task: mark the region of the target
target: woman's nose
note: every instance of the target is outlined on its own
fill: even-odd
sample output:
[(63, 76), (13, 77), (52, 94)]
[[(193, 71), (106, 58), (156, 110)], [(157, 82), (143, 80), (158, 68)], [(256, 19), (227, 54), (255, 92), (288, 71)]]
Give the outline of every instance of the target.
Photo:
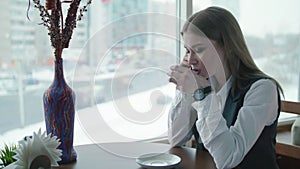
[(188, 64), (191, 65), (197, 64), (198, 62), (196, 57), (197, 57), (195, 53), (193, 52), (191, 52), (188, 56)]

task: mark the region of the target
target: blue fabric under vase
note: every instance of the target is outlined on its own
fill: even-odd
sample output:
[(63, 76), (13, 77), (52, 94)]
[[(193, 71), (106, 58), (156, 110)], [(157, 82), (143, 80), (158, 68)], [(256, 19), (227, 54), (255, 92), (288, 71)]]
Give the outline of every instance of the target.
[(77, 155), (73, 147), (74, 120), (75, 114), (75, 110), (74, 106), (75, 102), (75, 94), (71, 88), (66, 84), (63, 73), (63, 61), (60, 57), (55, 60), (55, 76), (53, 82), (49, 88), (45, 92), (43, 97), (44, 107), (45, 120), (47, 133), (53, 135), (57, 136), (60, 140), (61, 144), (58, 148), (62, 150), (61, 161), (57, 162), (60, 164), (64, 164), (71, 163), (76, 161)]

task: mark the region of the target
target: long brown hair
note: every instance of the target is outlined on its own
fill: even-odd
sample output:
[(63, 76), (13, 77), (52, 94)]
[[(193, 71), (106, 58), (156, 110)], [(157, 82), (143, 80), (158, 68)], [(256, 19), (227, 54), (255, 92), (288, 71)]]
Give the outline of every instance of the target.
[(192, 25), (205, 34), (208, 38), (217, 42), (220, 46), (224, 48), (225, 54), (225, 60), (228, 68), (232, 76), (232, 92), (245, 88), (247, 84), (242, 83), (250, 79), (265, 78), (272, 79), (276, 84), (279, 90), (283, 93), (283, 91), (281, 87), (277, 81), (260, 70), (256, 65), (250, 54), (243, 36), (242, 32), (238, 23), (234, 16), (228, 11), (222, 8), (218, 7), (210, 7), (206, 9), (198, 12), (189, 17), (183, 28), (182, 32), (184, 33)]

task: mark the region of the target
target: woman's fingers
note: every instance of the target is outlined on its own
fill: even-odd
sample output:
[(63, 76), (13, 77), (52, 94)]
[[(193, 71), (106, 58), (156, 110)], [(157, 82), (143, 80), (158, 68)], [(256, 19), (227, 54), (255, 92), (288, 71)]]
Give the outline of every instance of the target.
[(188, 70), (189, 70), (189, 68), (181, 65), (174, 65), (170, 67), (171, 71), (180, 72), (178, 73), (183, 73)]
[(177, 84), (176, 80), (172, 77), (170, 77), (169, 80), (169, 82), (174, 83), (176, 86)]
[(169, 82), (171, 82), (177, 85), (179, 81), (180, 83), (180, 80), (179, 79), (182, 73), (181, 73), (177, 71), (172, 71), (168, 73), (169, 77), (170, 75)]
[(170, 67), (170, 71), (171, 70), (168, 74), (170, 76), (169, 81), (170, 82), (175, 84), (177, 89), (179, 89), (183, 91), (183, 92), (192, 93), (198, 88), (204, 87), (209, 85), (209, 81), (204, 77), (198, 75), (197, 72), (193, 71), (188, 67), (186, 67), (182, 65), (174, 65)]
[(170, 69), (171, 71), (167, 73), (170, 77), (169, 80), (169, 82), (173, 83), (177, 85), (180, 85), (178, 84), (182, 82), (181, 81), (180, 79), (185, 70), (181, 68), (185, 68), (182, 66), (178, 65), (174, 65), (170, 67)]

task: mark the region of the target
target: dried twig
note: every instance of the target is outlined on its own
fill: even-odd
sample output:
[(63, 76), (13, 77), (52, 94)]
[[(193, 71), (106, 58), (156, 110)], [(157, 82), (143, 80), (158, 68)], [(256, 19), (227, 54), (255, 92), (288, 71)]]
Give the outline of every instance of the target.
[[(49, 30), (48, 34), (50, 37), (51, 44), (55, 51), (54, 53), (56, 58), (61, 58), (62, 50), (69, 47), (70, 40), (72, 36), (74, 28), (76, 28), (76, 22), (82, 20), (83, 13), (87, 11), (87, 6), (91, 4), (92, 0), (88, 0), (86, 4), (81, 9), (80, 7), (80, 12), (77, 20), (77, 12), (79, 8), (81, 0), (46, 0), (46, 7), (40, 4), (40, 0), (33, 0), (34, 7), (39, 9), (42, 22), (41, 25), (45, 26)], [(64, 19), (62, 9), (62, 3), (70, 3), (65, 23), (64, 25)], [(27, 11), (27, 16), (29, 20), (28, 13), (30, 5), (30, 0)], [(47, 11), (50, 10), (51, 14)]]

